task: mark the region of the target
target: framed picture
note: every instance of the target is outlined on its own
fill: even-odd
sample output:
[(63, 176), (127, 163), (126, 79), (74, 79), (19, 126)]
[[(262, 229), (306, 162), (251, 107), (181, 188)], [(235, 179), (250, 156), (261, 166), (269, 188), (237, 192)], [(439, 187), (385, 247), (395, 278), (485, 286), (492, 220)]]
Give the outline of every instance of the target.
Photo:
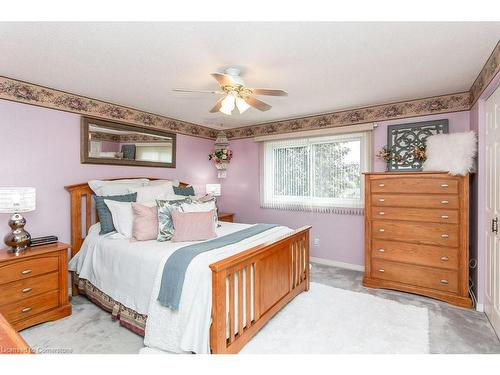
[(388, 171), (398, 171), (405, 172), (418, 171), (422, 170), (423, 161), (415, 157), (414, 153), (415, 147), (425, 146), (426, 139), (431, 135), (449, 133), (449, 126), (447, 118), (440, 120), (401, 124), (388, 126), (387, 133), (387, 144), (392, 156), (391, 160), (388, 164)]

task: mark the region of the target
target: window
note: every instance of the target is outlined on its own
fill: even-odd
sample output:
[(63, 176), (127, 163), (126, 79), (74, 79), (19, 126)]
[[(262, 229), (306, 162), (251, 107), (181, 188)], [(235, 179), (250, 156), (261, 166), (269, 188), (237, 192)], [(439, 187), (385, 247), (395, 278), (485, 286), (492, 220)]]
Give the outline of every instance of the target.
[(147, 144), (136, 144), (136, 160), (145, 161), (168, 163), (172, 162), (172, 145), (170, 144), (159, 143), (155, 145)]
[(354, 213), (361, 214), (364, 202), (362, 173), (368, 171), (370, 162), (370, 132), (354, 133), (271, 141), (264, 142), (263, 148), (261, 188), (261, 207), (297, 210), (307, 210), (343, 213)]

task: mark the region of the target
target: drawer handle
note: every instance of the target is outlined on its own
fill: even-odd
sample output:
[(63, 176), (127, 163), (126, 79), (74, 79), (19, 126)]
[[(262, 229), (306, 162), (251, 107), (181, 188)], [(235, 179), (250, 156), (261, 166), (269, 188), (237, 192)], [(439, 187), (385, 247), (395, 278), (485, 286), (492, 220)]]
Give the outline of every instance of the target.
[(443, 279), (439, 281), (441, 282), (441, 283), (446, 285), (449, 284), (448, 280), (444, 279)]
[(26, 313), (32, 310), (32, 308), (30, 307), (25, 307), (27, 308), (23, 308), (21, 311), (22, 313)]
[(377, 250), (381, 253), (384, 253), (385, 251), (385, 249), (381, 248)]
[(441, 187), (446, 188), (450, 186), (447, 184), (441, 184)]
[(27, 269), (22, 271), (21, 270), (21, 274), (26, 275), (31, 273), (32, 271), (31, 269)]
[(379, 272), (383, 273), (386, 271), (383, 269), (379, 269)]
[(385, 212), (383, 211), (379, 212), (379, 215), (383, 216), (384, 214), (385, 216)]
[(446, 256), (442, 256), (440, 259), (442, 260), (440, 261), (447, 261), (450, 259)]
[(443, 238), (447, 238), (450, 236), (447, 234), (442, 234), (441, 237)]
[(385, 232), (385, 229), (381, 228), (380, 230), (379, 228), (379, 232)]
[(441, 218), (443, 219), (447, 219), (450, 217), (447, 215), (441, 215)]
[(33, 288), (27, 287), (29, 288), (25, 288), (20, 291), (23, 293), (27, 293), (33, 290), (31, 289)]
[(383, 202), (386, 200), (383, 198), (379, 198), (379, 202)]
[(383, 183), (381, 183), (377, 186), (381, 187), (385, 187), (385, 184)]
[(447, 204), (450, 202), (447, 200), (442, 200), (441, 203), (443, 204)]

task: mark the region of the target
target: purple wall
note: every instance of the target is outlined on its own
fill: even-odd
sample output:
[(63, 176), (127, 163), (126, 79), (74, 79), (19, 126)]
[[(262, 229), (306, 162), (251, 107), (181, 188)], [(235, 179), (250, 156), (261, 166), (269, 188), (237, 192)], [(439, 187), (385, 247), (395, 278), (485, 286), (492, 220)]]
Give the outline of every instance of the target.
[[(65, 185), (80, 183), (93, 179), (100, 179), (124, 177), (155, 177), (176, 179), (193, 184), (198, 193), (205, 193), (204, 183), (217, 183), (216, 172), (207, 157), (213, 146), (213, 141), (181, 135), (177, 135), (177, 168), (173, 169), (118, 166), (107, 166), (80, 164), (80, 115), (0, 100), (0, 186), (34, 186), (37, 190), (37, 210), (26, 214), (28, 223), (26, 229), (34, 236), (54, 234), (67, 243), (70, 239), (70, 226), (69, 195), (64, 189)], [(9, 230), (7, 223), (9, 214), (0, 214), (0, 240)]]
[[(362, 216), (290, 211), (260, 208), (259, 191), (259, 144), (250, 139), (232, 141), (230, 147), (234, 152), (234, 156), (229, 167), (227, 179), (222, 180), (222, 195), (219, 200), (221, 210), (235, 213), (236, 221), (252, 223), (257, 222), (279, 223), (293, 228), (297, 228), (304, 225), (312, 225), (312, 239), (320, 238), (320, 246), (311, 248), (311, 256), (357, 265), (364, 265), (364, 220)], [(374, 129), (373, 144), (374, 154), (386, 143), (387, 125), (442, 119), (449, 119), (450, 132), (459, 132), (469, 130), (469, 112), (459, 112), (441, 115), (435, 115), (399, 120), (380, 122), (378, 128)], [(384, 163), (378, 160), (374, 160), (374, 171), (383, 171), (385, 167)]]

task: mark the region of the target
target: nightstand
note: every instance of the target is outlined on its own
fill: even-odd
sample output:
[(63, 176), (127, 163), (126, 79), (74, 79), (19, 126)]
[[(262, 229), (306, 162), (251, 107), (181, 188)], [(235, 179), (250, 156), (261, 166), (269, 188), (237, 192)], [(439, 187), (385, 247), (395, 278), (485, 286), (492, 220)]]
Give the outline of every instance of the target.
[(5, 318), (17, 331), (43, 322), (56, 320), (71, 314), (71, 306), (68, 300), (68, 271), (67, 267), (68, 259), (68, 249), (70, 245), (61, 243), (28, 248), (17, 256), (4, 249), (0, 250), (0, 312)]
[(219, 212), (218, 215), (218, 220), (220, 221), (229, 222), (233, 222), (234, 217), (234, 213), (223, 213)]

